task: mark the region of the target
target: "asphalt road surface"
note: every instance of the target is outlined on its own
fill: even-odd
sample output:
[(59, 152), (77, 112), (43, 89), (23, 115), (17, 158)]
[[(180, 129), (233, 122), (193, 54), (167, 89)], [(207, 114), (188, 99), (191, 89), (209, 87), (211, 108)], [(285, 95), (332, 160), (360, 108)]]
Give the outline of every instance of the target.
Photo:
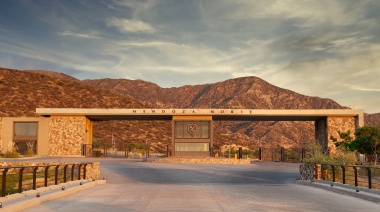
[(36, 207), (30, 208), (24, 211), (36, 212), (47, 211), (171, 211), (375, 211), (380, 212), (380, 204), (315, 188), (295, 184), (295, 180), (298, 176), (298, 164), (257, 162), (249, 165), (221, 165), (199, 164), (168, 164), (148, 163), (130, 159), (65, 158), (61, 159), (49, 158), (45, 159), (34, 159), (40, 161), (55, 160), (75, 162), (100, 161), (101, 165), (101, 177), (107, 179), (107, 184), (94, 187), (66, 197), (43, 203)]

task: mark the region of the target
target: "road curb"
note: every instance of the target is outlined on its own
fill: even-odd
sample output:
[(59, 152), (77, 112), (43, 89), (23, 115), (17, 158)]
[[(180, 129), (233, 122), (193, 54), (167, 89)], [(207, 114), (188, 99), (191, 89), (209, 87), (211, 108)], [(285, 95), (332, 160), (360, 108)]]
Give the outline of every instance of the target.
[[(16, 197), (11, 197), (7, 199), (3, 199), (2, 206), (0, 209), (1, 212), (12, 211), (18, 211), (26, 209), (40, 204), (44, 202), (63, 197), (98, 185), (106, 184), (106, 180), (99, 180), (95, 181), (76, 181), (52, 186), (24, 192), (23, 193), (14, 195)], [(36, 197), (38, 192), (41, 197)], [(62, 190), (62, 188), (64, 185), (66, 189)]]

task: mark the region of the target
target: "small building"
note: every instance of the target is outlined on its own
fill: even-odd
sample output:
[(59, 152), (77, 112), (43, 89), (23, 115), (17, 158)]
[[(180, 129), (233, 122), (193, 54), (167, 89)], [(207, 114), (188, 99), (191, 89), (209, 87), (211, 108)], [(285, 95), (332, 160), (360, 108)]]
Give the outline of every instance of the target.
[(49, 147), (49, 118), (43, 117), (4, 117), (0, 119), (0, 148), (2, 153), (9, 151), (11, 151), (15, 148), (20, 154), (24, 155), (28, 155), (28, 148), (33, 154), (42, 155), (48, 155)]

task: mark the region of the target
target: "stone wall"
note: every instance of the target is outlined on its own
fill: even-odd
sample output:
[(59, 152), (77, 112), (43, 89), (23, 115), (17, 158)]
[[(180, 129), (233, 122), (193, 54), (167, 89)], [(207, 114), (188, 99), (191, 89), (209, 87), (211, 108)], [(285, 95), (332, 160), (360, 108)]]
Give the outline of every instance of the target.
[(100, 163), (98, 162), (92, 162), (92, 164), (88, 164), (86, 167), (86, 178), (89, 182), (91, 180), (96, 180), (100, 178)]
[(334, 143), (333, 142), (330, 138), (332, 136), (338, 139), (339, 142), (340, 138), (338, 132), (346, 132), (350, 129), (351, 135), (354, 139), (355, 137), (354, 133), (356, 128), (355, 117), (328, 117), (327, 119), (328, 133), (327, 131), (328, 144), (328, 148), (329, 146), (331, 152), (334, 152), (336, 148)]
[(84, 116), (53, 116), (50, 118), (49, 127), (50, 131), (49, 140), (49, 155), (62, 156), (77, 156), (81, 155), (82, 145), (90, 142), (87, 138), (91, 131), (92, 135), (92, 130), (87, 129), (88, 119)]
[(145, 161), (155, 163), (176, 163), (195, 164), (250, 164), (251, 160), (242, 159), (240, 160), (238, 159), (222, 158), (183, 158), (169, 157), (171, 158), (149, 158)]
[(314, 180), (315, 165), (313, 164), (301, 164), (300, 167), (300, 175), (299, 180)]

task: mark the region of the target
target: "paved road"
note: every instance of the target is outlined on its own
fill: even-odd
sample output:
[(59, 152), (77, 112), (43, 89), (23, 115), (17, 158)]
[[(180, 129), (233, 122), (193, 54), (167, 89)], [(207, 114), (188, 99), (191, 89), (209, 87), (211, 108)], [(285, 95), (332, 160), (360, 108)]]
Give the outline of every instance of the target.
[(180, 164), (163, 164), (147, 163), (129, 159), (101, 159), (60, 159), (64, 161), (88, 161), (95, 160), (101, 162), (101, 175), (106, 178), (107, 184), (88, 189), (63, 198), (41, 204), (37, 207), (27, 209), (26, 211), (146, 211), (376, 211), (380, 211), (380, 204), (370, 202), (352, 197), (342, 195), (327, 191), (306, 186), (296, 185), (295, 180), (298, 175), (298, 164), (274, 163), (256, 163), (249, 165), (222, 165)]

